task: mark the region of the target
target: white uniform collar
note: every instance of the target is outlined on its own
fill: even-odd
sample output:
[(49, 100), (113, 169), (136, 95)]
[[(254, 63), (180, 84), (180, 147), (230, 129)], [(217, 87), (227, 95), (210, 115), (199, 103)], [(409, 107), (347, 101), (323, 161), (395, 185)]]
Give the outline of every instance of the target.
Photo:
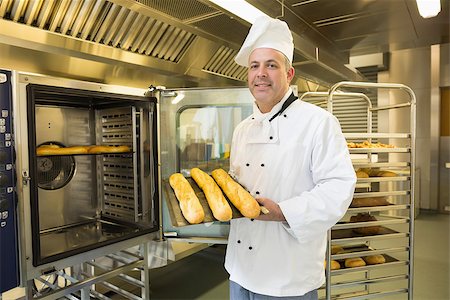
[(288, 89), (288, 90), (281, 100), (272, 108), (270, 112), (266, 113), (262, 113), (259, 109), (256, 103), (257, 102), (254, 102), (253, 107), (253, 120), (261, 122), (267, 119), (268, 121), (274, 115), (278, 113), (286, 100), (287, 100), (292, 93), (293, 92), (291, 88)]

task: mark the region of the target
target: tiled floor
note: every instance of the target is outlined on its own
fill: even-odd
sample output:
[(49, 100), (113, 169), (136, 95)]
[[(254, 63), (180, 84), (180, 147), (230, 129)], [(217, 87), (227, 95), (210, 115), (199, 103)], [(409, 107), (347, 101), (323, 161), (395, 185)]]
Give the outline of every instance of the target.
[[(188, 299), (211, 300), (229, 299), (227, 274), (223, 267), (223, 258), (224, 250), (222, 246), (206, 249), (198, 253), (159, 270), (151, 270), (151, 292), (152, 299)], [(423, 212), (417, 218), (415, 224), (415, 264), (413, 292), (413, 300), (450, 300), (450, 281), (449, 277), (450, 267), (450, 214), (432, 214)], [(398, 297), (391, 297), (388, 299), (406, 299), (405, 294)]]
[[(215, 300), (228, 299), (229, 295), (228, 288), (228, 275), (223, 267), (225, 246), (214, 246), (187, 257), (177, 262), (161, 268), (151, 270), (150, 274), (151, 290), (151, 299), (184, 299)], [(414, 300), (450, 300), (449, 274), (450, 266), (450, 214), (437, 214), (421, 213), (415, 221), (415, 243)], [(17, 299), (12, 295), (3, 295), (2, 300)], [(404, 295), (400, 297), (391, 297), (388, 299), (406, 299)], [(117, 295), (112, 299), (124, 299)]]

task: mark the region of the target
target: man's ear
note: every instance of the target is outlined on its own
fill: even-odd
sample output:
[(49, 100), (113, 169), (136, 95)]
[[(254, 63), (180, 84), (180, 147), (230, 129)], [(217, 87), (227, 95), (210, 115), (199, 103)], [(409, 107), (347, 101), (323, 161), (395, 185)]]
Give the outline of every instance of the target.
[(295, 74), (295, 69), (292, 67), (291, 66), (287, 73), (287, 78), (289, 83), (291, 82)]

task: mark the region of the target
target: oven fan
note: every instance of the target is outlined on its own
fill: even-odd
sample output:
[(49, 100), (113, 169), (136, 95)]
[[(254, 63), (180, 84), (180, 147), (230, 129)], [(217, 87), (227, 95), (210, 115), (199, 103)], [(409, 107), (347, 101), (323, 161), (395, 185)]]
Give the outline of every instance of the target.
[[(37, 157), (37, 177), (38, 187), (47, 190), (55, 190), (64, 187), (72, 178), (74, 174), (75, 170), (75, 161), (72, 155), (64, 155), (62, 156), (43, 156)], [(38, 146), (47, 145), (57, 145), (64, 148), (64, 145), (60, 143), (56, 142), (47, 142)]]

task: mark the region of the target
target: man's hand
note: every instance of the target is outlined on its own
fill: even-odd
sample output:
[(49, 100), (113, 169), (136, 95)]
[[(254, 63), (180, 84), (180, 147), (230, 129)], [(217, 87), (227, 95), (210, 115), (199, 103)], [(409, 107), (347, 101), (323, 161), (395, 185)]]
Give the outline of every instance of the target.
[(256, 219), (256, 220), (269, 221), (286, 221), (286, 220), (278, 204), (271, 200), (267, 198), (256, 198), (257, 201), (260, 205), (265, 207), (269, 212), (268, 214), (260, 214)]

